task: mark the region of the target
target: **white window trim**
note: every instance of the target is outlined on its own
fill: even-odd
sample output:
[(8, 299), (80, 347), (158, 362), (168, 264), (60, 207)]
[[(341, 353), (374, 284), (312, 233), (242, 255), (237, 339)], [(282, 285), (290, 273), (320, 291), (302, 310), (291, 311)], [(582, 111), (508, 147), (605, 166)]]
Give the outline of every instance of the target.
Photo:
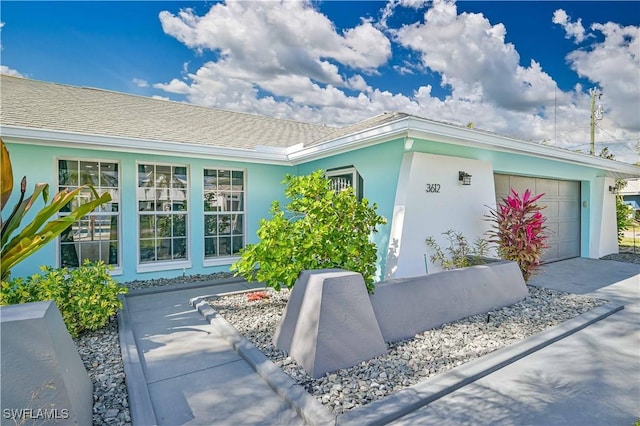
[[(91, 157), (67, 156), (54, 156), (53, 160), (55, 164), (53, 168), (55, 172), (54, 180), (56, 189), (55, 193), (59, 192), (59, 160), (78, 161), (93, 161), (101, 163), (114, 163), (118, 165), (118, 179), (120, 196), (117, 216), (119, 221), (118, 232), (118, 266), (111, 265), (112, 269), (108, 272), (112, 276), (118, 276), (124, 274), (122, 251), (123, 246), (122, 231), (122, 164), (120, 160), (114, 159), (102, 159)], [(56, 247), (54, 260), (56, 267), (61, 268), (60, 247), (60, 237), (58, 236), (55, 240)]]
[[(180, 163), (145, 161), (139, 161), (135, 162), (135, 185), (136, 195), (135, 199), (136, 231), (136, 272), (151, 272), (192, 268), (191, 256), (192, 254), (191, 221), (192, 204), (191, 195), (192, 191), (191, 174), (190, 166), (185, 163)], [(186, 167), (189, 181), (186, 198), (188, 209), (187, 207), (186, 222), (187, 230), (186, 234), (187, 258), (179, 260), (168, 260), (140, 263), (140, 215), (138, 203), (138, 181), (139, 165), (146, 165), (178, 167)]]
[[(136, 270), (138, 273), (149, 272), (184, 269), (188, 269), (192, 267), (191, 261), (157, 261), (159, 262), (142, 263), (138, 263)], [(139, 255), (139, 253), (136, 254)]]
[[(243, 215), (243, 235), (244, 241), (243, 248), (248, 244), (247, 231), (247, 211), (248, 203), (247, 201), (248, 189), (247, 185), (248, 173), (246, 168), (219, 167), (209, 166), (203, 166), (201, 175), (202, 183), (202, 195), (204, 198), (204, 170), (222, 170), (239, 171), (243, 172), (243, 188), (244, 198), (243, 202), (244, 208), (242, 213)], [(207, 267), (212, 266), (223, 266), (230, 265), (241, 258), (237, 255), (212, 257), (206, 257), (205, 252), (205, 244), (204, 229), (201, 241), (202, 247), (203, 266)], [(203, 200), (201, 200), (200, 204), (202, 208), (201, 212), (203, 223), (207, 212), (204, 211)]]
[(223, 266), (230, 265), (236, 261), (240, 259), (240, 256), (228, 256), (226, 257), (220, 257), (214, 258), (210, 257), (203, 260), (203, 266), (207, 267), (212, 266)]

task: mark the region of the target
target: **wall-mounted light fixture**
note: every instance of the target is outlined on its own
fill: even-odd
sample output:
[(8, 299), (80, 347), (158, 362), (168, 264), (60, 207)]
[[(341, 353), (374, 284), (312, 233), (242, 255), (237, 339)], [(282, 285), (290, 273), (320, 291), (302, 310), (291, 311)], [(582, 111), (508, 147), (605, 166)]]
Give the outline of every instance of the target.
[(608, 188), (610, 193), (615, 194), (616, 192), (616, 187), (614, 186), (609, 186)]
[(459, 180), (462, 184), (466, 186), (471, 185), (471, 177), (473, 176), (463, 171), (459, 171)]

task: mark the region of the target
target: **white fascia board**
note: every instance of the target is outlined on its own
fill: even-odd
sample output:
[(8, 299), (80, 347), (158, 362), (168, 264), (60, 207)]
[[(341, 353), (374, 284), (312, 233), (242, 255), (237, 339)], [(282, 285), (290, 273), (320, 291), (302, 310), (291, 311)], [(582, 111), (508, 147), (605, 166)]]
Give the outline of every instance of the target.
[(248, 149), (215, 147), (199, 144), (180, 143), (168, 141), (137, 139), (113, 136), (106, 136), (49, 130), (45, 130), (7, 126), (0, 126), (0, 135), (7, 142), (86, 149), (116, 151), (146, 154), (161, 154), (181, 157), (202, 158), (208, 159), (212, 157), (232, 161), (266, 164), (293, 165), (288, 161), (286, 153), (278, 152), (260, 152)]
[(565, 162), (604, 170), (609, 177), (626, 178), (640, 176), (640, 168), (630, 164), (605, 159), (600, 157), (579, 153), (535, 143), (465, 128), (450, 124), (436, 122), (416, 117), (404, 117), (394, 121), (337, 139), (302, 149), (288, 156), (289, 160), (296, 164), (302, 163), (373, 145), (399, 137), (413, 138), (496, 151), (513, 153)]
[(409, 128), (408, 137), (411, 137), (458, 145), (470, 146), (489, 150), (514, 153), (559, 161), (601, 169), (607, 172), (607, 176), (619, 178), (640, 176), (640, 167), (626, 163), (610, 160), (596, 156), (566, 150), (537, 143), (524, 141), (499, 135), (442, 123), (436, 123), (415, 117), (409, 117)]
[(295, 164), (298, 164), (323, 158), (388, 141), (400, 137), (406, 136), (408, 131), (406, 118), (402, 118), (397, 120), (359, 132), (354, 133), (331, 141), (321, 143), (295, 152), (288, 155), (288, 159)]

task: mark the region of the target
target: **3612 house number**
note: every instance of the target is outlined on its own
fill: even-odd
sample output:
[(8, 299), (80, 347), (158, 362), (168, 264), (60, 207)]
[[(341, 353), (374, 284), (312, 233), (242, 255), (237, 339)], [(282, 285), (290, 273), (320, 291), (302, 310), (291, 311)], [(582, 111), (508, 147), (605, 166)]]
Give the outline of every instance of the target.
[(426, 184), (426, 192), (429, 193), (439, 193), (440, 191), (441, 185), (439, 184)]

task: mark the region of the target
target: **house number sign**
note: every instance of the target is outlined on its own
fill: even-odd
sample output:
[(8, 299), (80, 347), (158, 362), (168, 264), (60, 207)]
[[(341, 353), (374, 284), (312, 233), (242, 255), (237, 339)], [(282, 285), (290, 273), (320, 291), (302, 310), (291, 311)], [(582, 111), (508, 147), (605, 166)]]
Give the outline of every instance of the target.
[(439, 193), (440, 191), (441, 185), (439, 184), (426, 184), (426, 192), (429, 193)]

